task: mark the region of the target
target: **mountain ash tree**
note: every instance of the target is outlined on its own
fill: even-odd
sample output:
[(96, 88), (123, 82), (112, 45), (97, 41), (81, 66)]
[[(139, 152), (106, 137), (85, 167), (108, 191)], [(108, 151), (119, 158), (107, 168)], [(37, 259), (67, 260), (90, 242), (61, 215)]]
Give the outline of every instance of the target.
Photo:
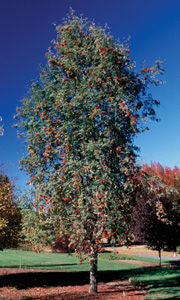
[(69, 245), (81, 258), (84, 254), (90, 264), (90, 292), (97, 292), (97, 256), (104, 246), (102, 237), (105, 233), (111, 241), (112, 245), (117, 243), (121, 245), (128, 244), (133, 238), (129, 233), (128, 221), (130, 214), (130, 207), (131, 195), (136, 187), (134, 183), (133, 177), (136, 172), (136, 148), (133, 141), (136, 134), (147, 128), (143, 124), (150, 119), (155, 120), (155, 108), (160, 103), (148, 93), (148, 85), (157, 84), (156, 75), (161, 73), (161, 66), (158, 61), (151, 67), (144, 66), (140, 74), (135, 71), (134, 63), (130, 59), (130, 51), (127, 43), (122, 44), (117, 42), (106, 30), (85, 19), (76, 16), (72, 13), (61, 25), (57, 26), (57, 38), (53, 41), (47, 53), (47, 66), (41, 69), (40, 78), (32, 84), (29, 95), (23, 99), (21, 106), (17, 110), (18, 125), (21, 133), (25, 138), (27, 146), (27, 153), (21, 161), (21, 168), (25, 169), (30, 176), (29, 184), (36, 186), (36, 196), (34, 202), (36, 214), (40, 217), (38, 236), (38, 248), (44, 244), (44, 234), (46, 233), (48, 243), (54, 244), (57, 239), (69, 241)]

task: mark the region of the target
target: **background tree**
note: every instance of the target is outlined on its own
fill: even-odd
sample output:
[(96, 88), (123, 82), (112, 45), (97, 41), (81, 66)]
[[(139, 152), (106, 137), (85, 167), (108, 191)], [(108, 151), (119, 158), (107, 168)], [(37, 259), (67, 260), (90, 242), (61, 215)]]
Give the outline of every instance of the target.
[(23, 99), (21, 107), (17, 108), (16, 118), (27, 143), (27, 155), (21, 160), (21, 165), (31, 176), (29, 183), (36, 187), (36, 199), (34, 204), (40, 216), (48, 238), (48, 243), (54, 243), (58, 237), (69, 240), (69, 246), (81, 257), (83, 252), (90, 261), (90, 292), (97, 292), (97, 253), (103, 249), (102, 235), (105, 231), (111, 239), (112, 244), (118, 243), (122, 245), (130, 242), (132, 237), (129, 233), (129, 223), (131, 195), (135, 187), (133, 177), (136, 171), (135, 156), (136, 148), (133, 141), (134, 136), (142, 130), (144, 130), (143, 121), (149, 119), (156, 120), (154, 107), (158, 105), (160, 101), (154, 100), (146, 91), (150, 83), (158, 83), (154, 76), (162, 72), (158, 60), (153, 67), (143, 67), (140, 74), (136, 73), (134, 63), (130, 61), (128, 45), (116, 42), (105, 29), (98, 27), (93, 23), (72, 14), (65, 20), (63, 25), (57, 26), (57, 37), (47, 53), (48, 61), (48, 66), (41, 71), (40, 80), (32, 84), (29, 97)]
[(172, 169), (166, 166), (165, 167), (163, 166), (158, 162), (159, 163), (151, 163), (150, 167), (146, 164), (143, 165), (142, 168), (143, 171), (151, 176), (155, 176), (161, 179), (164, 184), (169, 187), (173, 187), (173, 196), (172, 198), (174, 210), (176, 210), (176, 212), (180, 214), (180, 169), (178, 166), (174, 166), (174, 168)]
[(16, 247), (18, 244), (20, 238), (21, 224), (21, 213), (16, 201), (13, 185), (10, 179), (5, 175), (1, 173), (0, 176), (0, 247), (2, 251), (5, 248)]
[[(177, 165), (172, 169), (166, 166), (162, 166), (159, 162), (157, 163), (151, 163), (150, 167), (146, 164), (142, 165), (142, 170), (148, 175), (157, 177), (161, 179), (165, 186), (171, 189), (171, 195), (172, 207), (171, 211), (172, 211), (174, 217), (172, 218), (171, 216), (172, 227), (171, 234), (172, 240), (172, 244), (169, 243), (169, 249), (172, 250), (176, 251), (176, 248), (178, 241), (180, 245), (180, 243), (179, 239), (174, 236), (180, 237), (179, 236), (180, 226), (180, 169)], [(175, 243), (173, 241), (175, 237)], [(170, 237), (169, 242), (171, 241)]]
[(179, 237), (179, 228), (178, 224), (179, 220), (179, 217), (177, 213), (173, 208), (173, 204), (174, 190), (163, 183), (162, 180), (157, 177), (148, 175), (141, 170), (138, 180), (139, 180), (138, 189), (136, 195), (135, 218), (135, 223), (134, 232), (139, 241), (158, 251), (159, 253), (159, 263), (161, 266), (161, 250), (167, 248), (174, 251), (180, 242)]
[[(45, 246), (49, 246), (51, 248), (56, 250), (59, 249), (60, 245), (58, 247), (58, 236), (54, 234), (54, 240), (56, 237), (56, 242), (53, 244), (49, 243), (52, 239), (53, 231), (53, 226), (49, 222), (48, 214), (42, 211), (42, 207), (38, 207), (37, 203), (34, 202), (37, 200), (37, 193), (32, 187), (22, 194), (20, 202), (22, 219), (22, 229), (21, 233), (22, 237), (22, 244), (23, 248), (30, 250), (34, 250), (36, 252), (41, 252)], [(47, 243), (49, 232), (51, 234), (50, 239)], [(51, 226), (52, 228), (51, 232), (49, 231)], [(64, 245), (62, 240), (62, 249)], [(67, 242), (65, 247), (67, 250)]]

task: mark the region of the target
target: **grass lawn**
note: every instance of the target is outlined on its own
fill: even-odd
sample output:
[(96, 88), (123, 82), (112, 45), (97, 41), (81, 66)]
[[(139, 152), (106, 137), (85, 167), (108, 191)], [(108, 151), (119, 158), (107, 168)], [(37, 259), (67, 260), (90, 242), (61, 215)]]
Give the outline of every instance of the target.
[(178, 269), (175, 269), (166, 267), (159, 268), (161, 267), (154, 267), (150, 268), (148, 267), (144, 269), (144, 273), (142, 269), (140, 272), (132, 272), (131, 277), (130, 275), (129, 280), (133, 285), (138, 286), (142, 286), (140, 287), (145, 288), (149, 291), (147, 295), (144, 299), (156, 299), (154, 300), (161, 299), (180, 299), (180, 273)]
[[(89, 266), (85, 260), (80, 266), (79, 263), (79, 259), (72, 254), (60, 253), (36, 253), (31, 251), (9, 250), (5, 250), (0, 253), (0, 267), (7, 267), (16, 268), (20, 267), (20, 262), (23, 268), (47, 269), (57, 270), (72, 271), (72, 272), (77, 271), (89, 271)], [(98, 259), (98, 271), (115, 270), (134, 268), (139, 268), (135, 265), (131, 265), (124, 263), (118, 263), (114, 261), (105, 259)]]
[[(110, 252), (107, 252), (100, 254), (99, 257), (104, 259), (111, 260), (134, 260), (148, 262), (159, 263), (159, 259), (154, 258), (142, 257), (134, 255), (125, 254)], [(169, 261), (163, 260), (163, 259), (161, 260), (162, 264), (169, 264)]]
[[(180, 278), (180, 273), (178, 269), (179, 262), (173, 262), (174, 266), (168, 264), (162, 268), (158, 267), (146, 267), (133, 264), (122, 263), (112, 260), (117, 259), (125, 259), (124, 255), (109, 253), (104, 253), (99, 255), (98, 265), (99, 277), (99, 281), (106, 282), (114, 280), (129, 280), (133, 285), (141, 287), (148, 290), (148, 293), (145, 299), (180, 299), (180, 290), (179, 286)], [(88, 278), (89, 266), (86, 261), (79, 265), (79, 259), (71, 255), (59, 253), (42, 253), (38, 254), (31, 251), (9, 250), (5, 250), (0, 253), (0, 266), (5, 267), (18, 268), (21, 262), (23, 268), (50, 269), (55, 270), (70, 271), (69, 276), (74, 272), (82, 273)], [(126, 254), (126, 259), (133, 258), (132, 256)], [(149, 259), (144, 259), (147, 261), (156, 261)], [(138, 256), (135, 258), (141, 260)]]
[[(143, 299), (155, 299), (153, 300), (162, 299), (180, 299), (180, 270), (179, 272), (180, 261), (175, 261), (170, 263), (170, 261), (162, 260), (162, 264), (168, 267), (148, 267), (140, 268), (135, 270), (133, 269), (129, 270), (129, 273), (125, 275), (128, 280), (135, 286), (140, 286), (148, 290), (148, 295)], [(131, 259), (141, 261), (154, 262), (158, 264), (159, 260), (160, 259), (156, 259), (144, 257), (140, 257), (138, 256), (108, 252), (100, 254), (100, 258), (101, 257), (108, 260), (127, 260)]]

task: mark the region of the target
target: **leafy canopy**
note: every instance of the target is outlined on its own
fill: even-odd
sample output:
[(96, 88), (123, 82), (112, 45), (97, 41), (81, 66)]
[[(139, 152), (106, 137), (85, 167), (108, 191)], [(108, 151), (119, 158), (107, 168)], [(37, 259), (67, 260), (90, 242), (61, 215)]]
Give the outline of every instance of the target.
[(23, 168), (31, 175), (29, 183), (36, 187), (36, 195), (34, 203), (36, 214), (41, 216), (41, 229), (38, 234), (44, 241), (44, 232), (46, 232), (48, 242), (55, 242), (58, 237), (69, 240), (69, 246), (73, 248), (79, 253), (83, 251), (88, 254), (92, 248), (99, 252), (102, 247), (102, 237), (105, 232), (114, 244), (117, 240), (122, 244), (127, 244), (131, 239), (128, 233), (128, 223), (130, 212), (131, 195), (136, 187), (133, 177), (137, 170), (135, 162), (137, 148), (134, 144), (134, 136), (146, 128), (146, 123), (149, 119), (156, 120), (155, 109), (159, 102), (148, 93), (148, 85), (159, 83), (155, 76), (162, 72), (160, 62), (156, 61), (153, 67), (144, 66), (140, 73), (137, 73), (133, 63), (130, 59), (130, 51), (127, 43), (121, 44), (115, 41), (105, 29), (98, 27), (92, 22), (72, 14), (64, 20), (64, 24), (57, 26), (57, 38), (52, 43), (47, 53), (48, 65), (41, 70), (40, 79), (33, 83), (28, 97), (23, 98), (21, 107), (17, 108), (17, 115), (14, 117), (20, 121), (14, 127), (20, 126), (20, 134), (26, 138), (27, 148), (27, 153), (20, 163)]

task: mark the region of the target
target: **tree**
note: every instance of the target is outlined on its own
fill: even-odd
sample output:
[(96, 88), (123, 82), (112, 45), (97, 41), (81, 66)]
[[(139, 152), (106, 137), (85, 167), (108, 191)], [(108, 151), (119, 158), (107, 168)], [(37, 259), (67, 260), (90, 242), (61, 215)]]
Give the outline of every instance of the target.
[[(36, 188), (35, 212), (42, 218), (40, 224), (44, 224), (49, 243), (55, 243), (58, 237), (64, 240), (69, 240), (69, 246), (81, 257), (83, 253), (90, 260), (90, 292), (97, 292), (97, 254), (103, 247), (102, 237), (105, 231), (111, 239), (112, 244), (118, 243), (122, 245), (130, 242), (132, 238), (129, 234), (128, 223), (132, 198), (131, 194), (135, 188), (133, 176), (137, 168), (135, 163), (136, 151), (133, 141), (136, 134), (145, 129), (142, 122), (148, 118), (156, 120), (154, 107), (159, 106), (159, 101), (155, 100), (147, 92), (147, 87), (151, 84), (159, 82), (154, 77), (162, 72), (160, 62), (156, 61), (154, 66), (149, 68), (145, 66), (139, 74), (135, 72), (134, 63), (130, 61), (128, 44), (119, 44), (103, 29), (81, 17), (75, 17), (73, 13), (65, 20), (63, 25), (57, 26), (57, 38), (52, 44), (47, 53), (48, 65), (42, 69), (40, 79), (32, 84), (29, 96), (23, 99), (21, 107), (17, 108), (17, 114), (15, 118), (19, 120), (15, 127), (19, 126), (21, 135), (26, 138), (27, 146), (27, 154), (21, 161), (21, 168), (24, 168), (31, 177), (28, 184), (33, 184)], [(44, 231), (42, 231), (42, 239), (44, 239)]]
[[(35, 208), (34, 206), (34, 199), (36, 199), (36, 194), (35, 190), (32, 188), (22, 194), (20, 203), (21, 207), (22, 221), (22, 230), (21, 232), (23, 239), (24, 246), (33, 250), (36, 252), (40, 252), (41, 250), (45, 245), (46, 244), (41, 242), (47, 238), (46, 229), (47, 229), (43, 222), (41, 210), (37, 209), (35, 204)], [(40, 241), (40, 248), (38, 245)], [(46, 217), (45, 214), (44, 217)]]
[(20, 238), (21, 224), (21, 213), (16, 202), (15, 195), (13, 189), (13, 185), (9, 178), (5, 175), (4, 174), (0, 174), (0, 246), (1, 250), (8, 247), (16, 247), (18, 244)]
[(139, 241), (146, 244), (159, 252), (159, 265), (161, 265), (161, 250), (167, 247), (172, 250), (176, 249), (177, 245), (179, 245), (179, 225), (178, 227), (179, 218), (177, 212), (173, 210), (173, 205), (174, 191), (171, 187), (167, 187), (162, 181), (161, 179), (155, 176), (150, 176), (142, 170), (139, 174), (138, 180), (139, 182), (138, 186), (138, 190), (136, 194), (136, 202), (135, 211), (136, 219), (134, 229), (135, 234)]
[(151, 176), (155, 176), (161, 179), (164, 184), (169, 187), (173, 187), (173, 195), (172, 199), (173, 203), (173, 207), (176, 212), (180, 214), (180, 189), (180, 168), (176, 166), (172, 169), (166, 166), (164, 168), (159, 162), (157, 163), (151, 163), (150, 167), (146, 164), (145, 163), (142, 167), (142, 170), (147, 174)]

